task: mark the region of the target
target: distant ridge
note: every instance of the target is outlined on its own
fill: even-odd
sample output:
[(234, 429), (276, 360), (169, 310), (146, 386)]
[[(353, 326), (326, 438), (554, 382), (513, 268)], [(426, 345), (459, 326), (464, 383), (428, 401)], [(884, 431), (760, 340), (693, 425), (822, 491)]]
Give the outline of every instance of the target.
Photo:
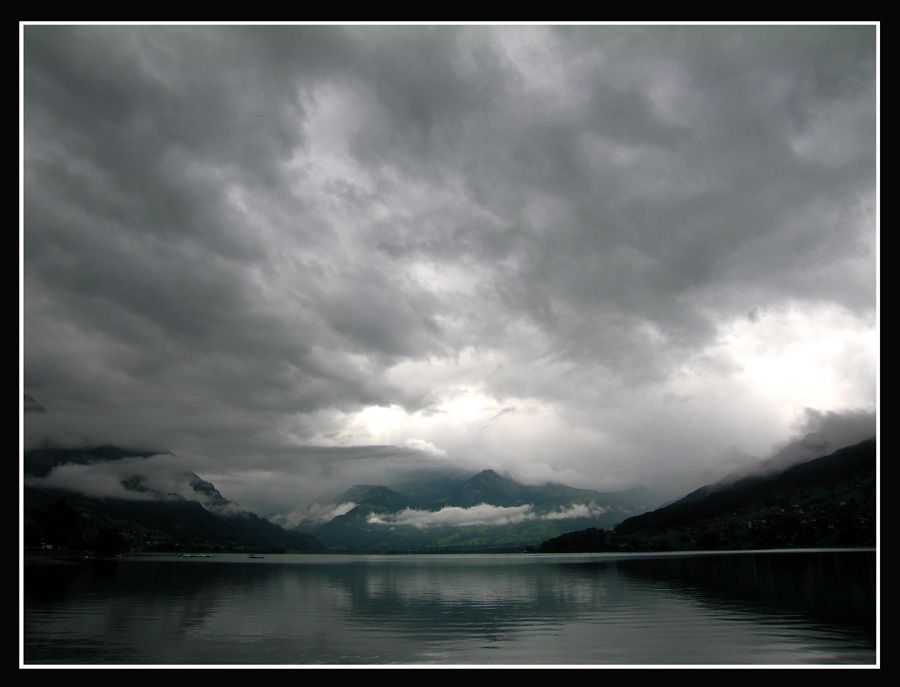
[(380, 485), (355, 485), (341, 494), (336, 500), (339, 503), (354, 503), (361, 507), (380, 512), (391, 512), (416, 505), (416, 501), (401, 493)]
[(454, 506), (463, 507), (469, 507), (485, 503), (498, 506), (509, 507), (519, 505), (528, 500), (521, 497), (527, 489), (506, 476), (502, 476), (492, 470), (488, 469), (477, 474), (468, 480), (450, 496), (449, 503)]
[(326, 522), (311, 517), (295, 526), (295, 531), (308, 532), (332, 550), (354, 552), (412, 552), (519, 551), (568, 530), (591, 526), (609, 527), (630, 515), (643, 512), (657, 503), (647, 489), (635, 489), (624, 492), (608, 493), (556, 484), (526, 485), (488, 468), (468, 478), (458, 479), (440, 475), (429, 486), (420, 474), (415, 481), (417, 497), (380, 485), (354, 485), (323, 506), (352, 506), (333, 510), (340, 513)]
[(838, 484), (858, 474), (870, 471), (874, 473), (876, 465), (876, 440), (872, 438), (855, 445), (843, 448), (831, 454), (788, 468), (782, 472), (771, 476), (746, 477), (733, 483), (704, 487), (669, 505), (654, 511), (629, 518), (616, 527), (616, 534), (626, 534), (682, 526), (701, 518), (714, 517), (726, 512), (747, 507), (757, 501), (788, 495), (797, 490), (819, 486), (824, 487)]
[(745, 477), (734, 482), (705, 486), (667, 506), (625, 519), (610, 532), (594, 528), (571, 532), (546, 541), (534, 550), (541, 552), (605, 551), (628, 550), (638, 551), (856, 546), (874, 546), (876, 529), (876, 439), (870, 439), (813, 460), (793, 466), (773, 475)]
[(139, 472), (140, 462), (135, 464), (135, 473), (120, 480), (118, 496), (94, 497), (72, 490), (44, 487), (39, 480), (57, 467), (70, 464), (89, 465), (112, 463), (127, 458), (145, 458), (171, 452), (105, 445), (79, 448), (43, 448), (26, 451), (24, 455), (24, 471), (27, 478), (36, 478), (24, 488), (25, 548), (46, 548), (95, 551), (109, 554), (130, 551), (284, 551), (313, 552), (325, 550), (323, 545), (307, 534), (289, 531), (229, 501), (210, 483), (189, 470), (173, 471), (169, 476), (168, 489), (176, 488), (180, 493), (156, 491)]

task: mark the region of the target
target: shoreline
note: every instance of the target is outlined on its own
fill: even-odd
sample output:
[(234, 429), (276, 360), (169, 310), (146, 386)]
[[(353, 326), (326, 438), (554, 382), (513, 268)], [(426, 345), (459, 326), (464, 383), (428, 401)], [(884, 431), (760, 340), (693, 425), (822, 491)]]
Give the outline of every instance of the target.
[(25, 566), (42, 565), (78, 565), (88, 560), (95, 559), (94, 555), (88, 552), (77, 551), (26, 550), (24, 553), (23, 562)]

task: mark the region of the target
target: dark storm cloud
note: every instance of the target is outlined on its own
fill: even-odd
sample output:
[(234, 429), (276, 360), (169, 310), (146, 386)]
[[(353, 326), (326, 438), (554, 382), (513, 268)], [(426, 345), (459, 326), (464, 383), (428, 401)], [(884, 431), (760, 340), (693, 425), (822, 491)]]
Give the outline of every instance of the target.
[[(722, 452), (753, 454), (783, 442), (808, 407), (836, 413), (874, 405), (876, 32), (874, 26), (30, 26), (24, 26), (24, 387), (49, 413), (28, 416), (31, 440), (44, 434), (152, 437), (197, 462), (205, 478), (260, 493), (247, 471), (293, 477), (354, 448), (382, 443), (393, 457), (515, 468), (536, 476), (557, 470), (619, 485), (640, 480), (662, 464), (667, 474), (692, 471), (683, 457), (700, 452), (696, 468), (710, 473)], [(771, 366), (825, 339), (834, 345), (802, 359), (830, 366), (822, 374), (789, 381)], [(324, 462), (309, 457), (318, 444), (330, 450)], [(827, 380), (814, 403), (810, 379)]]

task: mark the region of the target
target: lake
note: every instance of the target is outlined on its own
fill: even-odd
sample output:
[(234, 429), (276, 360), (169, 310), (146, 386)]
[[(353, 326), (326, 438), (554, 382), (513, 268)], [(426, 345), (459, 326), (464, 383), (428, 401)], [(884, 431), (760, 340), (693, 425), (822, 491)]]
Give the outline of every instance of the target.
[(25, 566), (21, 658), (24, 665), (286, 665), (290, 666), (431, 665), (659, 666), (664, 665), (877, 665), (877, 563), (875, 551), (787, 551), (689, 554), (445, 555), (267, 555), (261, 560), (235, 554), (214, 554), (208, 558), (151, 555), (93, 561), (71, 566)]

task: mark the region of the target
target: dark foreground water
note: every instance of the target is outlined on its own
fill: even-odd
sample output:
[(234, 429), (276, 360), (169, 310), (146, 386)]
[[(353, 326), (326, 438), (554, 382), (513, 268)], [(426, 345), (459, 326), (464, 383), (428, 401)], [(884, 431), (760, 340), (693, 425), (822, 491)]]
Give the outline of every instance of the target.
[(24, 591), (23, 656), (25, 664), (211, 665), (412, 664), (493, 665), (813, 665), (817, 664), (876, 665), (876, 556), (874, 552), (804, 552), (672, 555), (579, 555), (267, 556), (260, 560), (232, 554), (200, 559), (159, 556), (99, 561), (77, 566), (26, 566)]

